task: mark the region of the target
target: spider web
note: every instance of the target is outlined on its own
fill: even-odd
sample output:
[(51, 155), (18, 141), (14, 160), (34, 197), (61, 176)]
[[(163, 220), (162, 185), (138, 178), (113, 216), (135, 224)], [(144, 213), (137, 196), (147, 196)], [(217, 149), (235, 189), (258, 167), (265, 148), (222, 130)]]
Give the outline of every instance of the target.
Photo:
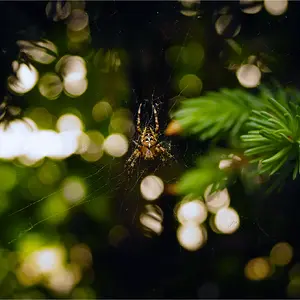
[[(72, 212), (81, 210), (81, 207), (88, 205), (94, 201), (97, 201), (99, 195), (110, 197), (111, 201), (115, 201), (114, 210), (115, 222), (120, 223), (131, 223), (134, 227), (138, 226), (138, 215), (143, 209), (146, 201), (140, 196), (139, 185), (143, 177), (151, 174), (155, 174), (162, 177), (165, 183), (173, 182), (178, 179), (179, 173), (165, 179), (162, 170), (178, 163), (176, 156), (176, 148), (172, 147), (171, 152), (175, 157), (165, 163), (157, 159), (153, 162), (149, 163), (140, 159), (137, 163), (134, 170), (130, 171), (124, 167), (125, 163), (125, 159), (129, 157), (132, 152), (132, 143), (125, 158), (112, 158), (109, 163), (99, 162), (99, 166), (95, 164), (90, 164), (92, 169), (96, 168), (96, 170), (85, 177), (81, 176), (81, 179), (86, 180), (88, 191), (85, 196), (79, 201), (69, 205), (67, 209), (44, 218), (35, 217), (35, 210), (39, 208), (48, 198), (62, 193), (63, 189), (59, 187), (62, 181), (58, 183), (55, 191), (33, 201), (26, 205), (23, 205), (18, 209), (5, 216), (6, 221), (12, 224), (16, 223), (21, 224), (16, 234), (10, 235), (7, 239), (8, 245), (13, 244), (30, 232), (36, 232), (40, 235), (47, 231), (47, 226), (51, 227), (48, 222), (62, 214), (70, 213), (64, 220), (58, 223), (57, 228), (67, 223), (72, 219)], [(160, 125), (160, 134), (164, 130), (167, 123), (169, 107), (166, 97), (167, 89), (170, 89), (170, 85), (177, 67), (181, 51), (186, 44), (190, 35), (190, 27), (189, 27), (180, 43), (181, 49), (173, 66), (168, 72), (167, 79), (163, 81), (161, 89), (161, 94), (157, 96), (157, 83), (152, 84), (152, 93), (147, 98), (143, 98), (140, 93), (136, 94), (136, 89), (132, 86), (132, 101), (135, 107), (132, 108), (135, 123), (138, 104), (143, 102), (143, 106), (153, 103), (157, 109)], [(142, 122), (146, 127), (153, 123), (153, 112), (149, 113), (146, 110), (142, 117)], [(161, 48), (159, 60), (164, 60), (165, 48)], [(175, 94), (171, 108), (177, 103), (176, 96), (181, 96), (182, 90), (179, 94)], [(158, 142), (164, 142), (170, 146), (171, 142), (163, 138)], [(28, 220), (27, 224), (24, 229), (24, 224), (15, 220)], [(112, 14), (112, 16), (120, 14), (119, 10), (115, 10)], [(178, 20), (175, 18), (173, 25), (178, 27)], [(109, 189), (114, 186), (113, 190)]]
[[(143, 199), (139, 190), (139, 186), (142, 179), (147, 175), (154, 174), (162, 178), (165, 184), (172, 183), (178, 179), (181, 171), (176, 171), (172, 176), (166, 176), (167, 169), (172, 173), (172, 166), (179, 165), (178, 160), (180, 161), (181, 166), (186, 167), (185, 156), (189, 149), (189, 145), (187, 142), (185, 150), (178, 151), (175, 141), (170, 142), (163, 137), (159, 142), (165, 142), (171, 146), (171, 154), (176, 157), (165, 164), (157, 158), (154, 162), (149, 162), (139, 159), (134, 169), (130, 171), (124, 167), (126, 159), (130, 156), (134, 148), (134, 144), (131, 142), (127, 155), (123, 158), (114, 158), (108, 163), (102, 162), (100, 158), (100, 164), (90, 164), (91, 168), (96, 170), (85, 176), (80, 177), (87, 182), (88, 191), (85, 197), (79, 201), (70, 205), (66, 210), (55, 214), (52, 214), (45, 218), (37, 219), (29, 214), (35, 214), (36, 208), (42, 205), (44, 201), (50, 197), (61, 193), (63, 189), (58, 186), (55, 191), (33, 201), (27, 205), (23, 205), (18, 209), (7, 216), (7, 222), (13, 224), (15, 219), (21, 219), (23, 214), (28, 221), (25, 228), (18, 229), (18, 233), (9, 236), (7, 240), (8, 244), (13, 244), (29, 232), (35, 232), (42, 233), (44, 228), (48, 224), (47, 222), (61, 214), (70, 213), (57, 227), (62, 226), (72, 220), (73, 212), (78, 213), (84, 206), (89, 205), (94, 201), (98, 200), (100, 196), (106, 196), (115, 202), (114, 211), (111, 216), (116, 224), (122, 223), (126, 225), (130, 224), (137, 228), (139, 223), (138, 215), (142, 212), (144, 207), (147, 202)], [(191, 17), (190, 21), (186, 21), (187, 27), (182, 39), (178, 42), (178, 38), (170, 41), (171, 45), (177, 44), (182, 45), (174, 65), (168, 70), (166, 78), (162, 80), (160, 78), (155, 81), (155, 75), (147, 86), (146, 91), (136, 88), (136, 84), (133, 78), (131, 88), (132, 92), (130, 108), (134, 115), (134, 122), (136, 121), (137, 109), (141, 102), (145, 109), (142, 115), (142, 126), (148, 126), (153, 124), (153, 112), (149, 104), (154, 104), (157, 110), (160, 124), (160, 134), (165, 128), (168, 121), (168, 114), (178, 102), (178, 100), (186, 87), (176, 94), (170, 86), (177, 68), (182, 51), (187, 44), (191, 35), (191, 25), (188, 24), (195, 19)], [(117, 40), (119, 28), (122, 28), (122, 23), (114, 24), (113, 17), (117, 17), (122, 13), (116, 8), (110, 15), (112, 26), (115, 26), (117, 30), (115, 34)], [(250, 219), (250, 223), (256, 225), (262, 235), (269, 239), (273, 239), (261, 226), (258, 220), (254, 221)], [(157, 60), (167, 64), (164, 58), (166, 47), (161, 47)], [(180, 22), (175, 17), (171, 26), (180, 26)], [(94, 20), (95, 27), (99, 29), (99, 34), (102, 30), (98, 25), (97, 20)], [(196, 149), (194, 154), (197, 158), (201, 151)], [(175, 205), (173, 203), (167, 206), (173, 211)], [(247, 221), (247, 217), (240, 217)], [(152, 21), (158, 17), (153, 16)], [(143, 66), (142, 65), (135, 66), (138, 68)], [(114, 186), (113, 190), (109, 189)], [(133, 55), (129, 51), (129, 55)], [(159, 71), (156, 69), (154, 73)], [(53, 225), (49, 224), (49, 228)]]

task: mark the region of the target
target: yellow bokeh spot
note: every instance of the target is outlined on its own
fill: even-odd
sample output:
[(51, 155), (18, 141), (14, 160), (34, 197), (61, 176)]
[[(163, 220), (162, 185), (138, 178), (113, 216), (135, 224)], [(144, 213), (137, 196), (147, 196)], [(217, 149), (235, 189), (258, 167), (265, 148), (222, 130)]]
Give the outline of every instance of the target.
[(272, 249), (270, 253), (270, 259), (271, 263), (275, 265), (282, 266), (289, 264), (292, 259), (293, 255), (293, 249), (291, 245), (287, 243), (283, 242), (279, 243), (277, 243)]
[(35, 233), (29, 232), (21, 238), (18, 242), (17, 249), (18, 247), (18, 253), (21, 259), (22, 260), (26, 258), (30, 253), (32, 253), (38, 249), (42, 247), (46, 244), (46, 240), (42, 235)]
[(87, 161), (92, 162), (94, 162), (98, 160), (102, 157), (103, 153), (103, 144), (105, 139), (103, 135), (100, 132), (96, 131), (88, 131), (86, 134), (85, 138), (88, 137), (89, 141), (85, 141), (86, 145), (87, 145), (86, 150), (86, 151), (81, 154), (82, 158)]
[(134, 133), (134, 126), (131, 120), (126, 118), (112, 118), (110, 124), (110, 132), (116, 132), (126, 134)]
[(182, 77), (179, 82), (179, 88), (182, 95), (189, 96), (196, 96), (200, 95), (202, 88), (202, 82), (200, 78), (193, 74), (187, 74)]
[(17, 177), (15, 169), (12, 167), (4, 165), (3, 165), (1, 166), (0, 167), (0, 178), (1, 182), (0, 187), (0, 191), (9, 191), (13, 189), (17, 182)]
[(110, 116), (112, 112), (112, 108), (110, 104), (108, 102), (104, 101), (101, 101), (96, 104), (95, 105), (92, 110), (92, 115), (95, 121), (98, 122), (102, 121), (109, 117)]
[(67, 269), (63, 267), (59, 269), (54, 273), (50, 275), (47, 281), (47, 287), (49, 288), (56, 293), (61, 294), (65, 294), (63, 295), (70, 293), (76, 283), (77, 279), (82, 274), (75, 274), (81, 271), (71, 268)]
[(68, 207), (63, 198), (63, 197), (58, 194), (56, 194), (47, 198), (47, 199), (43, 204), (40, 210), (40, 217), (45, 219), (44, 221), (49, 223), (56, 224), (62, 222), (65, 218), (69, 212)]
[(86, 287), (76, 287), (72, 292), (72, 299), (96, 299), (96, 297), (95, 293), (93, 289), (85, 286)]
[(0, 215), (6, 211), (10, 206), (10, 197), (9, 193), (6, 193), (0, 192)]
[(300, 264), (298, 263), (294, 265), (289, 272), (289, 276), (291, 280), (292, 279), (296, 277), (300, 277)]
[(299, 298), (300, 296), (300, 276), (296, 277), (294, 277), (289, 283), (287, 287), (287, 293), (288, 297), (295, 298)]
[(40, 91), (41, 95), (50, 100), (53, 100), (58, 98), (63, 89), (63, 85), (59, 77), (59, 76), (54, 73), (46, 73), (40, 78), (38, 86)]
[(28, 117), (33, 120), (40, 129), (49, 129), (53, 127), (55, 121), (55, 117), (45, 108), (41, 107), (37, 107), (33, 109), (28, 113)]
[(61, 173), (59, 166), (54, 162), (49, 160), (42, 165), (38, 171), (38, 177), (40, 181), (44, 184), (50, 185), (56, 182), (60, 179)]
[(70, 251), (70, 258), (71, 262), (76, 264), (84, 268), (89, 267), (92, 265), (92, 254), (90, 249), (87, 245), (83, 244), (76, 244), (78, 245), (73, 246)]
[[(166, 54), (166, 60), (170, 66), (180, 63), (183, 70), (190, 72), (195, 72), (199, 70), (203, 63), (204, 59), (204, 50), (201, 44), (195, 42), (191, 42), (186, 46), (173, 46), (167, 49)], [(194, 12), (190, 10), (183, 10), (182, 13), (187, 15), (194, 14)]]
[(67, 200), (72, 203), (81, 200), (86, 194), (86, 186), (82, 179), (80, 178), (72, 177), (70, 177), (66, 179), (63, 184), (63, 194), (66, 200)]
[(204, 50), (201, 44), (193, 42), (191, 42), (183, 49), (182, 54), (182, 60), (186, 68), (187, 66), (189, 70), (193, 71), (197, 71), (201, 66), (204, 60)]
[(64, 248), (60, 246), (52, 246), (50, 247), (44, 247), (40, 249), (23, 256), (21, 263), (16, 272), (17, 279), (22, 285), (29, 286), (36, 284), (61, 269), (65, 261), (66, 253)]
[(272, 271), (271, 265), (267, 258), (266, 258), (261, 257), (250, 260), (245, 267), (245, 275), (248, 279), (253, 280), (261, 280), (265, 279), (271, 275)]

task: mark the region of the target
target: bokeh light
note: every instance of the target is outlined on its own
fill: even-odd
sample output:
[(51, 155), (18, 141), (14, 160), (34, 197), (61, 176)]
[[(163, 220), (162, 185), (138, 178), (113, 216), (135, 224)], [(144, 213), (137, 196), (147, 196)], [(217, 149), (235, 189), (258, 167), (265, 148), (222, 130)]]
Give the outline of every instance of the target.
[(70, 250), (70, 257), (71, 263), (77, 264), (78, 265), (83, 268), (87, 268), (91, 266), (93, 261), (93, 259), (92, 254), (90, 249), (87, 245), (83, 244), (75, 244)]
[(281, 15), (285, 13), (288, 7), (288, 0), (275, 0), (277, 1), (271, 0), (264, 0), (264, 6), (267, 11), (272, 15), (277, 16)]
[(72, 97), (77, 97), (81, 95), (86, 91), (88, 86), (88, 82), (86, 78), (82, 78), (84, 79), (73, 80), (69, 80), (69, 79), (64, 81), (64, 88), (68, 95)]
[(113, 114), (110, 124), (109, 129), (110, 132), (116, 132), (131, 136), (134, 132), (135, 128), (134, 129), (134, 125), (131, 119), (127, 117), (119, 117), (114, 115), (116, 114)]
[(78, 137), (78, 146), (76, 152), (76, 154), (83, 154), (87, 152), (89, 148), (90, 144), (91, 141), (89, 137), (85, 132), (81, 132), (79, 136)]
[(151, 234), (154, 233), (158, 235), (162, 234), (163, 228), (162, 224), (163, 220), (163, 213), (161, 209), (158, 205), (146, 205), (145, 207), (145, 211), (141, 213), (140, 218), (140, 223), (143, 225), (145, 233), (144, 231), (145, 236), (151, 237)]
[(7, 192), (13, 189), (14, 187), (17, 183), (17, 177), (16, 170), (12, 167), (8, 165), (1, 165), (0, 168), (0, 181), (1, 179), (0, 191)]
[[(233, 16), (234, 15), (228, 14), (221, 14), (215, 23), (215, 27), (216, 31), (219, 35), (224, 35), (227, 30), (231, 27), (234, 21)], [(240, 31), (241, 27), (241, 25), (239, 24), (234, 27), (232, 32), (231, 37), (234, 37), (238, 35)]]
[(80, 9), (74, 9), (71, 14), (67, 25), (69, 30), (75, 31), (79, 31), (83, 29), (88, 25), (89, 21), (88, 14), (84, 11)]
[(275, 265), (282, 266), (289, 264), (292, 259), (293, 255), (293, 249), (290, 244), (289, 244), (285, 242), (280, 242), (282, 243), (277, 243), (272, 249), (270, 253), (270, 259), (271, 263)]
[(209, 185), (205, 192), (205, 200), (208, 211), (215, 213), (222, 208), (228, 207), (230, 204), (230, 197), (227, 189), (224, 189), (220, 191), (217, 191), (213, 193), (210, 192), (212, 188), (212, 185)]
[(240, 221), (238, 213), (232, 208), (223, 208), (217, 211), (215, 218), (215, 224), (218, 230), (223, 233), (228, 234), (235, 232), (238, 228), (240, 224)]
[(96, 131), (88, 131), (83, 137), (82, 134), (79, 138), (82, 158), (87, 161), (92, 162), (98, 161), (102, 156), (103, 155), (104, 143), (105, 139), (103, 135), (100, 132)]
[[(45, 200), (44, 198), (43, 204), (39, 207), (38, 211), (39, 215), (44, 221), (45, 222), (51, 225), (59, 224), (63, 222), (70, 212), (69, 207), (65, 200), (65, 199), (62, 194), (59, 193), (48, 196)], [(31, 187), (36, 189), (37, 185), (36, 184)]]
[(299, 298), (300, 296), (300, 264), (298, 263), (297, 263), (290, 269), (289, 273), (289, 277), (290, 281), (287, 287), (287, 296), (293, 298)]
[(181, 124), (176, 120), (172, 120), (168, 125), (165, 131), (165, 135), (169, 136), (176, 135), (180, 134), (182, 131), (183, 130)]
[(80, 118), (75, 115), (71, 114), (63, 114), (57, 121), (57, 125), (56, 123), (57, 130), (61, 132), (68, 131), (82, 131), (83, 129), (83, 124)]
[(29, 92), (36, 84), (38, 80), (39, 76), (38, 72), (34, 66), (30, 64), (21, 63), (20, 65), (16, 60), (14, 63), (13, 61), (14, 68), (16, 72), (16, 76), (9, 76), (8, 79), (8, 87), (14, 92), (18, 94), (23, 94)]
[(196, 96), (200, 95), (202, 88), (202, 82), (200, 78), (193, 74), (186, 74), (188, 75), (184, 75), (180, 80), (179, 84), (179, 88), (182, 94), (186, 96)]
[(183, 8), (180, 12), (185, 16), (189, 17), (196, 16), (198, 13), (198, 7), (200, 3), (200, 0), (179, 0), (181, 3), (183, 7)]
[(256, 66), (252, 64), (246, 64), (241, 66), (240, 66), (236, 73), (237, 78), (242, 86), (246, 87), (247, 88), (253, 88), (259, 85), (260, 83), (261, 77), (261, 73), (260, 69)]
[(41, 130), (31, 134), (28, 138), (28, 143), (24, 146), (25, 150), (25, 155), (29, 158), (34, 160), (38, 160), (47, 157), (59, 159), (65, 158), (75, 153), (78, 146), (78, 132), (73, 131), (58, 133), (52, 130)]
[(146, 200), (151, 201), (152, 201), (158, 198), (162, 193), (164, 189), (164, 184), (162, 180), (158, 177), (154, 175), (148, 175), (141, 181), (140, 188), (141, 193)]
[(63, 183), (63, 194), (66, 199), (70, 202), (73, 203), (78, 201), (82, 199), (86, 194), (86, 186), (84, 182), (81, 178), (74, 177), (70, 177), (66, 179), (65, 179)]
[(63, 77), (64, 81), (75, 82), (85, 79), (87, 72), (85, 60), (82, 57), (78, 56), (64, 55), (58, 62), (55, 67), (55, 68), (57, 72), (61, 73), (62, 77)]
[(19, 120), (14, 121), (9, 124), (5, 131), (3, 131), (3, 127), (0, 128), (0, 157), (4, 159), (13, 159), (26, 153), (24, 148), (26, 144), (25, 142), (30, 137), (33, 132), (37, 132), (33, 122), (26, 121), (29, 119), (25, 119), (25, 123)]
[(30, 124), (30, 127), (34, 130), (32, 131), (37, 131), (40, 129), (51, 129), (55, 126), (56, 118), (56, 117), (49, 112), (45, 107), (36, 107), (27, 112), (27, 114), (33, 125)]
[(258, 257), (251, 260), (246, 264), (244, 272), (245, 272), (245, 276), (250, 280), (263, 280), (269, 277), (272, 273), (272, 268), (270, 263), (267, 258), (262, 257)]
[(20, 40), (16, 42), (20, 48), (20, 51), (24, 53), (33, 60), (39, 63), (45, 64), (49, 64), (53, 62), (56, 58), (58, 54), (58, 52), (57, 48), (54, 43), (48, 40), (37, 41), (35, 42), (28, 41), (22, 40)]
[(177, 218), (180, 223), (184, 225), (190, 222), (198, 225), (202, 223), (206, 220), (207, 216), (207, 210), (205, 204), (200, 200), (196, 199), (194, 200), (186, 200), (188, 201), (183, 200), (179, 205), (177, 209)]
[(59, 248), (48, 248), (41, 250), (40, 250), (36, 252), (33, 254), (34, 258), (34, 260), (38, 269), (41, 273), (46, 273), (53, 272), (61, 267), (64, 257), (64, 253), (63, 249)]
[[(71, 3), (69, 2), (59, 2), (61, 1), (55, 2), (49, 1), (46, 7), (45, 11), (48, 18), (52, 17), (53, 21), (57, 21), (66, 19), (70, 14), (71, 12)], [(55, 14), (53, 16), (53, 10), (55, 10)]]
[(92, 110), (92, 115), (94, 119), (96, 122), (100, 122), (104, 120), (109, 117), (112, 113), (112, 108), (108, 101), (100, 101), (99, 102), (95, 104)]
[(241, 8), (241, 9), (244, 13), (251, 14), (255, 14), (261, 11), (263, 4), (261, 0), (240, 0)]
[(290, 298), (299, 298), (300, 296), (300, 277), (299, 277), (292, 278), (287, 287), (287, 296)]
[(201, 248), (205, 242), (205, 238), (204, 227), (197, 225), (193, 223), (189, 223), (185, 225), (180, 225), (177, 231), (177, 237), (179, 242), (182, 247), (190, 251), (195, 251)]
[(104, 144), (104, 150), (110, 155), (116, 157), (120, 157), (124, 155), (128, 150), (128, 141), (124, 135), (120, 134), (111, 134), (105, 139)]
[(60, 268), (60, 269), (50, 276), (49, 277), (47, 281), (47, 285), (50, 289), (56, 293), (61, 294), (66, 294), (70, 293), (73, 288), (77, 282), (76, 283), (76, 278), (74, 273), (70, 270), (65, 268)]
[(57, 99), (63, 90), (63, 85), (59, 77), (59, 76), (54, 73), (46, 73), (40, 78), (38, 86), (41, 94), (42, 95), (48, 99), (51, 100)]
[(58, 164), (53, 161), (47, 160), (49, 161), (44, 162), (38, 171), (38, 177), (41, 182), (46, 185), (51, 185), (56, 182), (60, 180), (61, 176), (61, 170)]
[(56, 272), (61, 269), (64, 264), (65, 260), (66, 254), (64, 247), (60, 246), (53, 246), (49, 247), (44, 247), (27, 254), (21, 251), (23, 258), (21, 258), (21, 263), (18, 268), (16, 274), (19, 282), (24, 285), (29, 286), (37, 283), (47, 278), (52, 274)]

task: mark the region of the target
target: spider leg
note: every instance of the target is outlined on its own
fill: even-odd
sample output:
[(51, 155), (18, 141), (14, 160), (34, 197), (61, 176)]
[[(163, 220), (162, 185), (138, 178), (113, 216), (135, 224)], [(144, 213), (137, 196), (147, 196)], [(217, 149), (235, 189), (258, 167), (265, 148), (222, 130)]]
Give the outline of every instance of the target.
[(142, 102), (139, 106), (137, 118), (137, 125), (136, 127), (139, 134), (142, 134), (142, 131), (140, 125), (140, 120), (141, 110)]
[(138, 158), (140, 157), (141, 153), (139, 149), (136, 149), (132, 154), (128, 160), (127, 159), (126, 165), (131, 168), (133, 168)]
[[(160, 153), (168, 157), (169, 158), (173, 158), (174, 156), (170, 153), (169, 153), (167, 149), (163, 147), (159, 144), (157, 144), (155, 148), (156, 152), (159, 153)], [(165, 159), (163, 156), (162, 158), (163, 162)]]
[(154, 105), (152, 103), (153, 110), (155, 121), (155, 133), (158, 133), (159, 129), (159, 124), (157, 111)]
[(137, 146), (140, 147), (139, 143), (134, 140), (131, 141)]

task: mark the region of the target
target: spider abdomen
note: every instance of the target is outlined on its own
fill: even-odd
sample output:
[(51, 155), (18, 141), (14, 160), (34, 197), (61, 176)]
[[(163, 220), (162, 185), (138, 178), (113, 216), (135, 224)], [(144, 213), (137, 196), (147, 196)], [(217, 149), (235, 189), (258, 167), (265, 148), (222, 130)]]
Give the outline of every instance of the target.
[(152, 148), (144, 147), (142, 147), (142, 151), (144, 159), (147, 160), (154, 159), (154, 154)]

